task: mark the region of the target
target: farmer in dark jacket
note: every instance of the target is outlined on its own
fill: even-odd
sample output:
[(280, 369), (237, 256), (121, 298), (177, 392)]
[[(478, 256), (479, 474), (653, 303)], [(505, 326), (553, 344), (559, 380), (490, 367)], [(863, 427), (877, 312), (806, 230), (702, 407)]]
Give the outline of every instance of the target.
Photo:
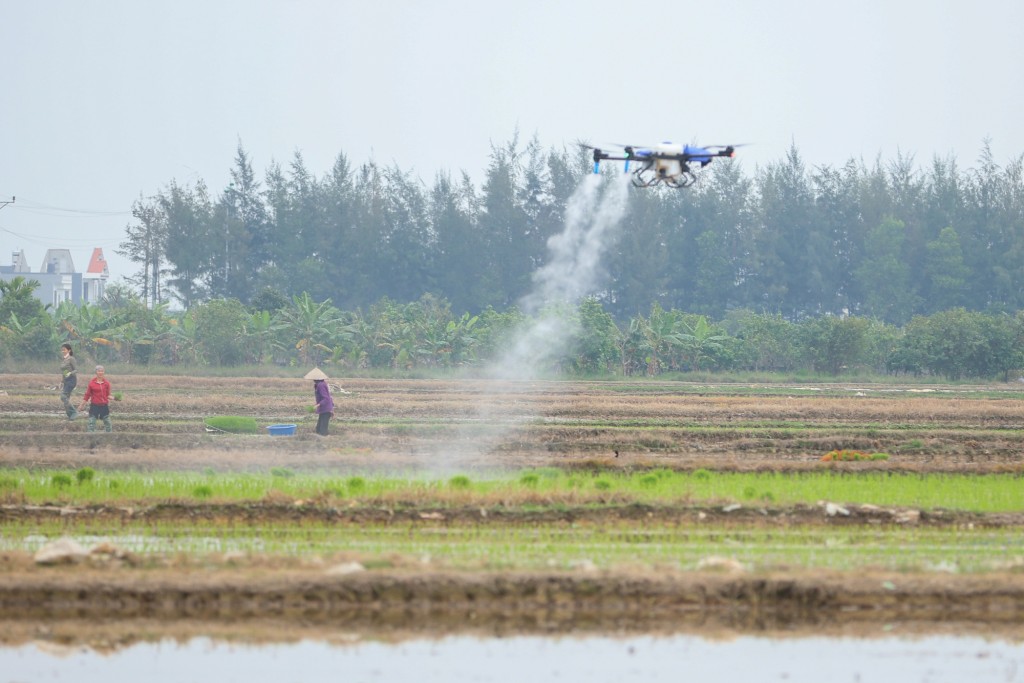
[(317, 367), (306, 374), (305, 379), (311, 379), (314, 383), (315, 411), (318, 416), (318, 420), (315, 432), (321, 436), (328, 436), (329, 422), (334, 412), (334, 404), (327, 381), (327, 375)]

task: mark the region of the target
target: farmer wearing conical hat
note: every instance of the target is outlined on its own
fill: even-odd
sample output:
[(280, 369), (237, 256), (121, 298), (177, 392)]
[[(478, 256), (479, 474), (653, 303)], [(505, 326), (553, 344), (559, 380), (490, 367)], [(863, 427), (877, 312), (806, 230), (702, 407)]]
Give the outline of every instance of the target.
[(328, 377), (320, 368), (315, 368), (305, 375), (305, 379), (314, 381), (315, 411), (318, 416), (318, 420), (316, 428), (316, 434), (327, 437), (329, 422), (333, 415), (334, 405), (327, 381)]

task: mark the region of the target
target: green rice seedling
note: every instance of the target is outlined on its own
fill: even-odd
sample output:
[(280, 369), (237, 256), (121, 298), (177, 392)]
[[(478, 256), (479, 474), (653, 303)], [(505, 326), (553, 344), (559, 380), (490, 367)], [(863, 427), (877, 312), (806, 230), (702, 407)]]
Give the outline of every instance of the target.
[(212, 487), (205, 485), (200, 485), (193, 488), (192, 493), (193, 497), (200, 499), (207, 499), (213, 496), (213, 492)]
[(700, 468), (693, 471), (692, 477), (697, 480), (707, 481), (711, 479), (711, 472), (703, 468)]
[(887, 453), (880, 452), (878, 453), (874, 453), (869, 456), (870, 461), (885, 461), (890, 459), (890, 455)]
[(276, 478), (289, 479), (295, 477), (295, 472), (288, 468), (282, 467), (275, 467), (270, 470), (272, 476)]
[(76, 478), (80, 486), (86, 483), (90, 483), (95, 477), (95, 470), (90, 467), (83, 467), (76, 472)]
[(16, 489), (20, 486), (18, 480), (9, 476), (5, 476), (0, 478), (0, 491), (11, 491)]
[[(779, 505), (813, 504), (822, 499), (847, 504), (859, 503), (986, 512), (1018, 511), (1024, 508), (1024, 491), (1019, 474), (928, 474), (887, 471), (853, 471), (829, 468), (823, 470), (788, 473), (756, 472), (708, 472), (705, 479), (679, 473), (659, 479), (651, 472), (635, 473), (604, 471), (591, 476), (578, 474), (551, 481), (531, 470), (471, 482), (464, 474), (445, 480), (400, 477), (366, 480), (359, 476), (340, 480), (330, 475), (294, 473), (291, 477), (274, 476), (270, 473), (219, 473), (215, 481), (200, 472), (102, 472), (102, 479), (90, 486), (72, 486), (77, 475), (45, 470), (0, 469), (0, 475), (15, 482), (26, 503), (42, 503), (52, 499), (55, 488), (61, 489), (61, 499), (69, 504), (118, 503), (148, 503), (191, 498), (197, 486), (204, 485), (216, 490), (218, 498), (228, 501), (261, 501), (271, 492), (297, 499), (314, 499), (330, 488), (349, 496), (368, 496), (385, 504), (405, 502), (422, 505), (454, 503), (486, 506), (498, 501), (508, 504), (556, 509), (605, 502), (602, 492), (616, 491), (616, 504), (634, 502), (654, 504), (716, 504), (723, 501), (759, 500)], [(536, 495), (543, 488), (544, 497)]]
[(215, 416), (206, 418), (205, 425), (212, 430), (231, 433), (246, 434), (254, 434), (259, 431), (257, 422), (254, 418), (239, 416)]
[(530, 472), (524, 474), (520, 477), (519, 482), (522, 486), (529, 488), (536, 488), (539, 482), (539, 477), (536, 473)]
[(448, 485), (453, 489), (465, 490), (470, 488), (471, 483), (469, 477), (462, 475), (455, 475), (449, 479)]

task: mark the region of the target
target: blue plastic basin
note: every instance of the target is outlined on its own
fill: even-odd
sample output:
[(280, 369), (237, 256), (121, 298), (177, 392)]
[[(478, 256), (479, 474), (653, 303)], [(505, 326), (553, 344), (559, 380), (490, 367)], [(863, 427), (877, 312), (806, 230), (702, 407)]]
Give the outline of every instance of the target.
[(269, 426), (266, 428), (271, 436), (282, 436), (293, 435), (296, 430), (296, 424), (279, 424)]

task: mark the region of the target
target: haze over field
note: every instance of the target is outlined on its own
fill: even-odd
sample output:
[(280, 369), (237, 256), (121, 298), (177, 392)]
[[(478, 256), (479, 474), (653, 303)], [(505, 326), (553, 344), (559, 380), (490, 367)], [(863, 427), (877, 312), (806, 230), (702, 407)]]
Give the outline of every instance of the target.
[(867, 2), (808, 5), (804, 2), (628, 3), (605, 1), (482, 3), (465, 0), (363, 2), (244, 0), (159, 4), (112, 0), (85, 3), (56, 0), (44, 3), (4, 2), (0, 34), (0, 58), (5, 67), (0, 105), (0, 197), (18, 201), (0, 210), (0, 263), (7, 264), (13, 250), (24, 249), (35, 271), (48, 247), (70, 248), (81, 270), (93, 246), (104, 248), (115, 280), (137, 268), (116, 254), (134, 199), (152, 195), (173, 179), (185, 184), (203, 179), (215, 197), (225, 189), (239, 140), (250, 154), (258, 175), (300, 150), (310, 170), (320, 176), (343, 151), (355, 165), (371, 160), (413, 171), (429, 184), (439, 170), (467, 170), (479, 183), (492, 144), (536, 135), (544, 147), (568, 146), (579, 140), (648, 144), (665, 139), (708, 144), (749, 142), (741, 157), (746, 171), (781, 159), (794, 143), (810, 166), (910, 154), (923, 166), (934, 156), (954, 154), (963, 166), (972, 166), (986, 137), (1001, 165), (1024, 152), (1019, 69), (1024, 62), (1024, 5), (1014, 0)]

